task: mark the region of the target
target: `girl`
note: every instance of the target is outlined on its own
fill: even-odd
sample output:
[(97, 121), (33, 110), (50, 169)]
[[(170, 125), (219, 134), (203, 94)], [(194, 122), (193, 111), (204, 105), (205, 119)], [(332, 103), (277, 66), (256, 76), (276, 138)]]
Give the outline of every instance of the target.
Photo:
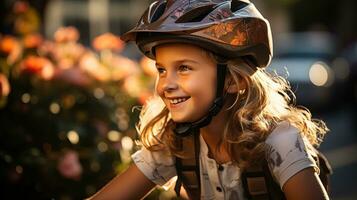
[[(132, 156), (134, 163), (123, 173), (119, 175), (93, 197), (93, 199), (141, 199), (157, 185), (163, 185), (178, 174), (178, 191), (182, 180), (191, 198), (212, 199), (249, 199), (243, 192), (242, 173), (249, 168), (262, 165), (263, 161), (268, 161), (270, 173), (283, 191), (286, 199), (292, 200), (328, 199), (327, 194), (318, 176), (319, 170), (314, 159), (313, 146), (318, 146), (328, 129), (322, 121), (312, 119), (308, 110), (294, 106), (290, 97), (292, 93), (287, 82), (281, 77), (268, 74), (264, 69), (270, 62), (272, 55), (272, 43), (269, 23), (249, 1), (233, 0), (159, 0), (150, 5), (134, 29), (122, 36), (124, 41), (136, 41), (139, 48), (144, 54), (156, 60), (158, 75), (156, 87), (157, 96), (150, 100), (142, 110), (138, 130), (144, 147)], [(190, 181), (182, 179), (184, 170), (183, 163), (190, 159), (194, 161), (192, 170), (198, 177), (199, 187), (190, 187)]]

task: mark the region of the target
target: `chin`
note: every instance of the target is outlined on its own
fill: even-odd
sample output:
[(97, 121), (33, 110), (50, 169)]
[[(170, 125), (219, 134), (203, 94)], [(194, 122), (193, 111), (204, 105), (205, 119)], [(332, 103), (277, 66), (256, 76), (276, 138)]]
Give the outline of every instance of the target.
[(176, 123), (189, 123), (197, 121), (198, 119), (197, 120), (191, 119), (193, 118), (183, 117), (171, 117), (172, 120)]
[(182, 119), (178, 119), (172, 118), (172, 120), (176, 123), (188, 123), (189, 121)]

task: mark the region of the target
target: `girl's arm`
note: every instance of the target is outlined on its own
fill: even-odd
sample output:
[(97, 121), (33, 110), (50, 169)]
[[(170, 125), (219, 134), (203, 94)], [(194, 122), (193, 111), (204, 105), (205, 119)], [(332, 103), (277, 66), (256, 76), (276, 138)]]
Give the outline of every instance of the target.
[(328, 200), (329, 198), (326, 191), (317, 174), (312, 167), (311, 167), (304, 169), (293, 176), (288, 180), (286, 182), (283, 187), (283, 190), (287, 200), (302, 200), (300, 199), (309, 200)]
[(117, 176), (112, 180), (98, 192), (93, 196), (88, 199), (93, 200), (100, 200), (104, 199), (106, 200), (117, 199), (124, 200), (141, 199), (152, 190), (156, 185), (151, 181), (139, 170), (135, 164), (132, 164), (126, 171), (121, 174)]

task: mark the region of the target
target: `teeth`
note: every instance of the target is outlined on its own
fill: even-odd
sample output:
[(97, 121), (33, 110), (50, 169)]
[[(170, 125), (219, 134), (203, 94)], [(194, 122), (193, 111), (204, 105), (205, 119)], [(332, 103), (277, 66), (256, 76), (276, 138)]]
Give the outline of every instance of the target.
[(174, 99), (170, 100), (170, 103), (175, 104), (177, 104), (183, 102), (187, 100), (187, 98), (176, 98), (178, 99)]

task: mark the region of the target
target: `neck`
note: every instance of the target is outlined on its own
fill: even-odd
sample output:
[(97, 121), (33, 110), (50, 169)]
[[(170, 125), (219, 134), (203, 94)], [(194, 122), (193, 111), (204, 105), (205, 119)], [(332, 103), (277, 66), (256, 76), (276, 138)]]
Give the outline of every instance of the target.
[(210, 144), (216, 146), (223, 136), (224, 124), (224, 120), (220, 120), (219, 117), (220, 116), (215, 116), (212, 120), (210, 124), (202, 128), (201, 127), (200, 133), (205, 140), (207, 144)]
[(213, 118), (210, 124), (205, 127), (201, 128), (200, 133), (209, 148), (210, 154), (218, 163), (219, 161), (215, 158), (216, 153), (224, 153), (219, 157), (225, 157), (224, 161), (227, 161), (227, 157), (222, 155), (227, 155), (227, 150), (224, 144), (222, 147), (217, 148), (219, 144), (219, 143), (223, 137), (223, 134), (225, 126), (227, 119), (227, 112), (225, 112), (223, 108), (218, 115), (214, 117)]

